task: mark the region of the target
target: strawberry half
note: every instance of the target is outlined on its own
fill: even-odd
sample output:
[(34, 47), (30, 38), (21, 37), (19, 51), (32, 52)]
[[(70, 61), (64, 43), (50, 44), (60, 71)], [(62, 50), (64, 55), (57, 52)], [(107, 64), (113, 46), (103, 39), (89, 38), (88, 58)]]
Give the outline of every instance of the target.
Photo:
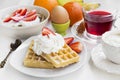
[(33, 10), (29, 12), (26, 14), (26, 17), (29, 17), (35, 14), (36, 14), (36, 10)]
[(12, 16), (16, 16), (17, 14), (21, 13), (22, 9), (18, 9), (12, 13)]
[(56, 35), (55, 34), (53, 31), (46, 27), (45, 26), (42, 30), (42, 35), (44, 36), (50, 34)]
[(32, 21), (36, 19), (37, 17), (36, 13), (35, 15), (29, 16), (30, 17), (26, 17), (22, 20), (27, 21)]
[(24, 18), (23, 16), (14, 16), (10, 18), (12, 19), (12, 20), (16, 22), (18, 22)]
[(21, 12), (22, 10), (23, 9), (19, 9), (15, 11), (11, 14), (11, 15), (3, 20), (3, 22), (8, 22), (12, 20), (11, 16), (12, 17), (15, 16)]
[(80, 53), (82, 50), (82, 44), (79, 42), (75, 42), (69, 45), (71, 48), (73, 50), (78, 53)]
[(27, 10), (26, 8), (23, 8), (21, 12), (20, 11), (20, 16), (24, 16), (26, 14)]
[(8, 17), (4, 19), (3, 22), (9, 22), (11, 19), (12, 21), (11, 17)]
[(73, 37), (66, 37), (68, 38), (64, 38), (64, 39), (67, 45), (68, 44), (69, 46), (70, 42), (71, 44), (74, 39)]

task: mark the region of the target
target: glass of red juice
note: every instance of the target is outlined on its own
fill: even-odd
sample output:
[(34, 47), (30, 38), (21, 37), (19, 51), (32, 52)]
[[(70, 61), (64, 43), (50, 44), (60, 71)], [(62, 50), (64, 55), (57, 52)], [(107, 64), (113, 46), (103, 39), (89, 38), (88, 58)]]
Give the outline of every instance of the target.
[(112, 28), (113, 23), (115, 19), (115, 14), (112, 13), (112, 12), (104, 10), (95, 10), (87, 11), (83, 10), (84, 15), (84, 19), (86, 31), (86, 36), (90, 38), (101, 38), (101, 35), (105, 33), (107, 31), (111, 30)]

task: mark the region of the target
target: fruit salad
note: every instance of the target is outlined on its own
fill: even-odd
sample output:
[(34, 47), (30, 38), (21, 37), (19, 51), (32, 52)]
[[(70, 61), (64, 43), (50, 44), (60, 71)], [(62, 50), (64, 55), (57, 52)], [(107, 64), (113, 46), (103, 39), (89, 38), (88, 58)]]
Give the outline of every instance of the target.
[(26, 8), (21, 8), (19, 9), (18, 9), (14, 11), (10, 14), (6, 14), (6, 16), (3, 16), (2, 20), (2, 24), (3, 26), (7, 26), (12, 27), (10, 26), (15, 27), (19, 27), (32, 26), (40, 23), (42, 21), (40, 20), (44, 20), (40, 18), (42, 17), (38, 14), (37, 14), (36, 10), (29, 10)]

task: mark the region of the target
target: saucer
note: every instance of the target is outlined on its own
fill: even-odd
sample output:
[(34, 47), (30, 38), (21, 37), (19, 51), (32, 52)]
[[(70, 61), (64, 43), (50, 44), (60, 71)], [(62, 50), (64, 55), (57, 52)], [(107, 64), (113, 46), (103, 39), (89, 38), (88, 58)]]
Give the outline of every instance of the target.
[(84, 33), (79, 34), (77, 31), (78, 25), (79, 27), (80, 23), (81, 25), (84, 20), (83, 19), (79, 21), (74, 24), (73, 25), (71, 28), (71, 33), (77, 38), (84, 41), (89, 43), (92, 44), (96, 44), (101, 42), (101, 38), (100, 37), (98, 38), (89, 38), (87, 34), (85, 33), (87, 33), (85, 29), (85, 31), (82, 32)]
[(120, 65), (118, 64), (116, 64), (111, 61), (107, 59), (102, 50), (102, 45), (100, 44), (98, 45), (94, 48), (93, 49), (91, 53), (91, 57), (94, 64), (94, 65), (100, 69), (105, 71), (109, 73), (118, 74), (120, 75)]

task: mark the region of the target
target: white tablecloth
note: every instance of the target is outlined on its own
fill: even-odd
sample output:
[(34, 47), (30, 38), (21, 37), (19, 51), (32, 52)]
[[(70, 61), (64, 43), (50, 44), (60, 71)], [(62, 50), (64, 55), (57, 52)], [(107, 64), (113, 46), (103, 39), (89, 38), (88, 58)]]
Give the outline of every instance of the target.
[[(48, 79), (42, 78), (38, 78), (29, 76), (22, 73), (14, 69), (9, 63), (8, 61), (7, 63), (3, 69), (0, 69), (0, 80), (120, 80), (120, 75), (111, 74), (103, 71), (95, 67), (92, 62), (90, 58), (90, 51), (94, 46), (87, 43), (85, 44), (87, 44), (88, 52), (87, 54), (88, 60), (84, 66), (85, 67), (83, 67), (76, 71), (72, 73), (68, 74), (64, 76), (53, 78), (46, 78)], [(0, 62), (5, 57), (9, 50), (9, 44), (14, 41), (14, 39), (4, 36), (4, 34), (0, 33)], [(99, 2), (101, 3), (101, 7), (104, 8), (112, 8), (116, 9), (116, 8), (120, 10), (119, 7), (120, 9), (120, 1), (118, 0), (85, 0), (91, 2), (92, 2), (96, 1), (94, 2)], [(5, 0), (0, 0), (0, 9), (7, 7), (9, 7), (13, 5), (25, 4), (27, 3), (24, 3), (25, 0)], [(26, 0), (27, 1), (29, 2), (31, 0)]]

